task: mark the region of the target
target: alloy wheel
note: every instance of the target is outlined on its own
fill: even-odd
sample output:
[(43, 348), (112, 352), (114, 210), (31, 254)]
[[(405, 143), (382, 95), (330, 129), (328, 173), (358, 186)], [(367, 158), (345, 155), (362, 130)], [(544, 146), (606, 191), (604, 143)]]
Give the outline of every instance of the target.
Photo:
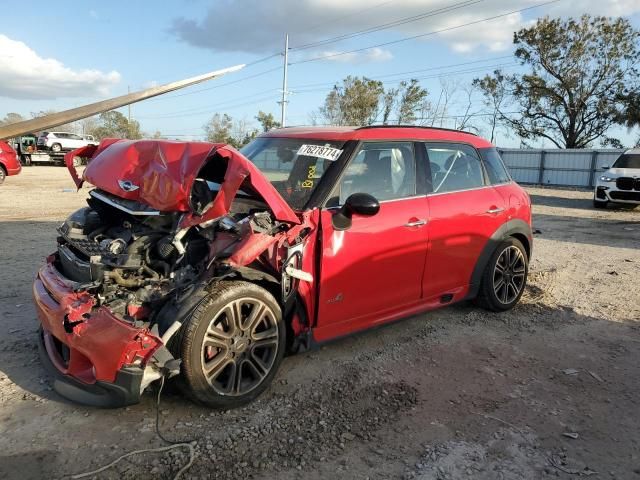
[(493, 279), (493, 286), (496, 297), (502, 304), (508, 304), (514, 301), (520, 294), (525, 284), (526, 266), (526, 262), (524, 255), (520, 249), (513, 245), (504, 249), (498, 258), (494, 268)]
[(279, 332), (276, 317), (270, 307), (260, 300), (252, 298), (241, 298), (231, 302), (222, 309), (209, 324), (202, 344), (201, 367), (209, 385), (220, 395), (237, 396), (246, 394), (259, 385), (270, 372), (277, 356), (279, 341)]

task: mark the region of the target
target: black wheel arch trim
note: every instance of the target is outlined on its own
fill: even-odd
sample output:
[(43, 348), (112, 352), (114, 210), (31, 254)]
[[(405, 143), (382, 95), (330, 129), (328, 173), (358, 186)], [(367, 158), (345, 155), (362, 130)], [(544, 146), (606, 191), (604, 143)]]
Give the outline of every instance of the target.
[(520, 219), (512, 219), (500, 226), (490, 237), (478, 258), (470, 279), (470, 287), (467, 296), (468, 299), (475, 298), (479, 292), (483, 273), (491, 257), (500, 243), (508, 238), (513, 237), (520, 239), (526, 239), (525, 247), (528, 261), (530, 260), (532, 254), (533, 242), (532, 230), (530, 225), (526, 222)]

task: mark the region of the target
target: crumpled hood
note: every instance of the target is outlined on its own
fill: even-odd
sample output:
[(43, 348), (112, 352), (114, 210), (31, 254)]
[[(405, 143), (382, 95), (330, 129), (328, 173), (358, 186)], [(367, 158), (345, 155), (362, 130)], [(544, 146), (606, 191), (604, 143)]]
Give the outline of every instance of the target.
[[(265, 202), (278, 220), (293, 223), (300, 223), (300, 219), (258, 168), (239, 152), (230, 146), (205, 142), (178, 142), (163, 140), (137, 140), (104, 139), (97, 147), (92, 145), (78, 149), (65, 155), (65, 161), (78, 188), (86, 181), (107, 192), (122, 198), (142, 203), (160, 211), (176, 211), (190, 213), (182, 222), (182, 226), (194, 225), (226, 214), (239, 189), (254, 195)], [(226, 169), (220, 189), (210, 208), (202, 215), (198, 216), (191, 212), (189, 202), (192, 185), (199, 171), (208, 162), (226, 162)], [(81, 181), (73, 165), (73, 159), (77, 156), (91, 158)]]

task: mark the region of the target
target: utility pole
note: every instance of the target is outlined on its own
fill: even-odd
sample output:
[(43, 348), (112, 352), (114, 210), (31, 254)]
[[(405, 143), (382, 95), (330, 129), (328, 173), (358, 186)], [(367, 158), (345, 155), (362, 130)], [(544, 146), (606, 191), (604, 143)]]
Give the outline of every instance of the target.
[[(130, 125), (131, 121), (131, 104), (129, 104), (128, 107), (128, 122)], [(128, 94), (130, 94), (130, 88), (128, 85)]]
[(288, 102), (287, 97), (287, 84), (288, 62), (288, 49), (289, 39), (288, 34), (285, 34), (284, 64), (283, 75), (282, 98), (281, 102), (279, 102), (281, 105), (281, 127), (286, 127), (286, 107)]

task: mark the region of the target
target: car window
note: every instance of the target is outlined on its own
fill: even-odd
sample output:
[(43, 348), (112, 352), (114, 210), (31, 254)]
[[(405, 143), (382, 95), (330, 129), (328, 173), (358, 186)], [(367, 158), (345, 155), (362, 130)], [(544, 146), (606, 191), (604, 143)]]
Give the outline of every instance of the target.
[(342, 153), (345, 141), (293, 138), (265, 137), (259, 137), (240, 150), (252, 163), (256, 165), (292, 208), (302, 210), (320, 182), (321, 178), (329, 167)]
[(441, 193), (481, 187), (485, 185), (481, 163), (475, 149), (468, 145), (444, 143), (440, 144), (430, 143), (425, 145), (431, 172), (432, 187), (433, 193)]
[(619, 157), (615, 162), (611, 168), (621, 168), (640, 169), (640, 154), (629, 153), (625, 153)]
[(495, 148), (486, 148), (480, 150), (480, 152), (489, 180), (492, 184), (498, 184), (510, 182), (511, 178), (498, 152)]
[(416, 194), (415, 163), (415, 156), (412, 142), (370, 142), (363, 144), (348, 166), (340, 184), (340, 204), (344, 204), (347, 197), (354, 193), (366, 193), (370, 194), (380, 201), (405, 198)]

